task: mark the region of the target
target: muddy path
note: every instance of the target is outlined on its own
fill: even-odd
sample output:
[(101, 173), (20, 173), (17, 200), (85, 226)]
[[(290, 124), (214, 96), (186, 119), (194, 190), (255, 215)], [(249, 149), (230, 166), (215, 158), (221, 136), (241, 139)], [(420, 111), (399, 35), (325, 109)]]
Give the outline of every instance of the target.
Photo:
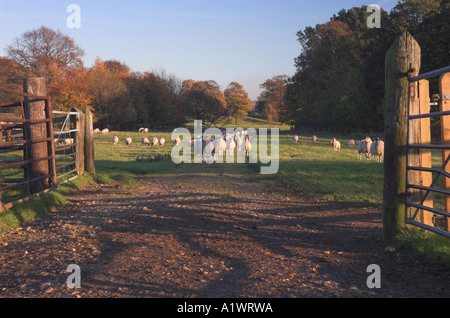
[[(167, 174), (152, 178), (139, 178), (136, 185), (128, 189), (107, 185), (97, 185), (69, 197), (70, 203), (45, 217), (28, 223), (22, 228), (6, 234), (0, 244), (0, 297), (58, 298), (63, 297), (93, 298), (98, 297), (231, 298), (254, 297), (262, 298), (347, 297), (450, 297), (449, 272), (403, 250), (387, 252), (381, 238), (381, 212), (372, 208), (345, 209), (329, 203), (315, 203), (256, 183), (242, 171), (229, 171), (224, 168), (205, 168), (198, 170), (181, 170), (172, 175)], [(81, 271), (81, 289), (70, 289), (65, 282), (70, 274), (66, 271), (69, 264), (77, 264)], [(370, 289), (367, 285), (369, 264), (378, 264), (381, 270), (381, 288)]]

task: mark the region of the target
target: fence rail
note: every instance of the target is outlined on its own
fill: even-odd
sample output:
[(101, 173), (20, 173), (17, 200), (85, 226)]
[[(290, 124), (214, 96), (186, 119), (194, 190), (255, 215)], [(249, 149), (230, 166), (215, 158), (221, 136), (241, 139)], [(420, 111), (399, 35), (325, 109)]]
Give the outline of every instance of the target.
[[(450, 108), (446, 106), (447, 98), (450, 88), (443, 83), (450, 72), (450, 65), (424, 74), (409, 78), (409, 98), (407, 120), (408, 118), (407, 133), (408, 141), (406, 147), (406, 193), (408, 194), (405, 198), (405, 223), (437, 234), (445, 237), (450, 238), (450, 181), (450, 170), (448, 166), (450, 159), (450, 121), (444, 118), (450, 115)], [(420, 143), (424, 129), (428, 137), (430, 128), (429, 123), (430, 118), (439, 118), (441, 122), (441, 144), (434, 144)], [(434, 112), (429, 111), (431, 104), (428, 79), (440, 76), (440, 94), (434, 95), (441, 105), (440, 111)], [(443, 162), (441, 168), (433, 168), (431, 162), (431, 153), (433, 149), (442, 151)], [(432, 193), (444, 195), (444, 211), (433, 206)], [(438, 225), (436, 221), (437, 216), (445, 219), (445, 229)], [(443, 187), (439, 189), (436, 185), (441, 175), (444, 179)], [(428, 124), (421, 122), (421, 120), (428, 120)], [(412, 115), (413, 107), (416, 113)], [(411, 172), (417, 172), (414, 177)], [(429, 110), (424, 112), (423, 108)], [(415, 161), (413, 165), (409, 163)], [(434, 178), (430, 177), (434, 174)]]
[[(85, 115), (74, 108), (69, 112), (53, 110), (50, 97), (38, 94), (32, 94), (0, 87), (0, 91), (18, 97), (19, 101), (6, 102), (0, 103), (0, 212), (44, 194), (64, 183), (72, 180), (84, 172), (85, 134)], [(37, 89), (32, 91), (38, 92), (41, 84), (46, 82), (43, 78), (24, 79), (24, 88), (36, 83)], [(88, 146), (93, 149), (93, 138), (89, 138)], [(95, 173), (95, 169), (91, 163), (89, 172)], [(36, 173), (36, 165), (40, 165), (39, 169), (45, 168)], [(92, 121), (92, 114), (86, 111), (89, 115), (89, 120)], [(94, 150), (89, 150), (92, 157)], [(41, 83), (32, 82), (36, 80)], [(43, 113), (45, 118), (41, 118)], [(13, 195), (11, 190), (15, 190)]]

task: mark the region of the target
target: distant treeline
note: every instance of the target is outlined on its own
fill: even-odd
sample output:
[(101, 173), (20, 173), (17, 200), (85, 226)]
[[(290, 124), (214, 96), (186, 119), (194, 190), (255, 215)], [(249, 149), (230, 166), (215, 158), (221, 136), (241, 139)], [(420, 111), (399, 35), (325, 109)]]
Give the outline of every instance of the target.
[[(92, 67), (84, 67), (82, 59), (85, 53), (72, 39), (58, 31), (43, 27), (26, 32), (15, 40), (5, 49), (6, 58), (0, 57), (0, 86), (21, 90), (23, 77), (42, 76), (47, 78), (48, 88), (55, 109), (65, 110), (91, 108), (98, 127), (119, 130), (134, 130), (143, 127), (154, 129), (177, 127), (194, 119), (202, 119), (206, 124), (214, 125), (224, 118), (232, 118), (237, 121), (253, 110), (270, 120), (289, 124), (299, 129), (312, 127), (317, 130), (350, 131), (382, 131), (384, 118), (384, 64), (385, 53), (398, 35), (404, 31), (409, 31), (422, 47), (422, 62), (421, 73), (449, 65), (450, 35), (448, 26), (450, 7), (449, 0), (401, 0), (390, 12), (380, 11), (381, 28), (368, 28), (367, 21), (370, 14), (365, 6), (342, 10), (336, 14), (326, 23), (307, 28), (297, 33), (302, 52), (295, 60), (296, 72), (293, 76), (276, 75), (261, 84), (262, 92), (253, 104), (242, 85), (233, 81), (223, 92), (214, 80), (197, 81), (179, 78), (162, 70), (142, 73), (131, 72), (125, 63), (114, 60), (102, 61), (99, 57)], [(0, 94), (0, 100), (10, 100), (11, 96)], [(437, 92), (437, 82), (431, 82), (431, 89)]]
[[(439, 0), (405, 0), (398, 3), (389, 13), (381, 9), (381, 28), (368, 28), (367, 21), (370, 14), (366, 6), (341, 11), (331, 17), (329, 22), (306, 28), (296, 34), (303, 50), (295, 60), (297, 72), (287, 82), (282, 120), (298, 127), (318, 127), (322, 129), (332, 126), (336, 130), (374, 129), (378, 131), (383, 130), (384, 122), (384, 99), (385, 53), (401, 32), (408, 31), (417, 40), (422, 50), (422, 62), (420, 73), (447, 66), (449, 62), (450, 43), (449, 20), (450, 6), (449, 1)], [(430, 88), (437, 94), (438, 88), (433, 81)]]

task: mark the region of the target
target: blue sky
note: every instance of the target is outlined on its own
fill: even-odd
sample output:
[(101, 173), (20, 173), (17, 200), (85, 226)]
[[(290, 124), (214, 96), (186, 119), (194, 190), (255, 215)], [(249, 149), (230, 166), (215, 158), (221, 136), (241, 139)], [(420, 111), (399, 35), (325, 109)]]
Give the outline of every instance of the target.
[[(5, 54), (4, 49), (15, 38), (27, 31), (44, 25), (63, 32), (73, 38), (86, 52), (83, 63), (90, 67), (98, 56), (103, 60), (115, 59), (125, 63), (134, 71), (144, 72), (163, 69), (183, 79), (206, 80), (216, 80), (223, 90), (231, 82), (236, 81), (242, 84), (252, 99), (256, 99), (260, 92), (259, 85), (269, 78), (280, 74), (293, 75), (295, 71), (294, 60), (302, 51), (295, 34), (304, 28), (328, 21), (331, 16), (341, 10), (364, 5), (377, 4), (388, 12), (396, 5), (397, 0), (255, 0), (88, 0), (0, 0), (0, 56)], [(70, 14), (65, 11), (70, 4), (78, 4), (81, 9), (81, 29), (72, 29), (67, 27), (66, 21)]]

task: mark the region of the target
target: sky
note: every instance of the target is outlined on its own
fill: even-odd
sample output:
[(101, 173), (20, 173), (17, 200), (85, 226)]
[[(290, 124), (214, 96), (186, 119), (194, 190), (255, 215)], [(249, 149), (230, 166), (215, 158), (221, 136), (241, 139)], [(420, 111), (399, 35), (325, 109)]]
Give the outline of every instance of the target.
[[(232, 81), (242, 84), (252, 100), (256, 100), (261, 91), (260, 86), (266, 79), (279, 75), (293, 75), (295, 71), (294, 60), (302, 51), (295, 34), (306, 27), (324, 23), (341, 10), (364, 5), (377, 4), (388, 12), (397, 4), (396, 0), (202, 0), (60, 0), (0, 0), (0, 56), (4, 56), (6, 46), (27, 31), (44, 26), (61, 31), (72, 38), (85, 51), (84, 66), (91, 67), (97, 57), (103, 60), (114, 59), (126, 64), (135, 72), (164, 71), (181, 79), (215, 80), (223, 91)], [(72, 12), (66, 11), (71, 3), (80, 7), (80, 28), (69, 28), (67, 21)]]

